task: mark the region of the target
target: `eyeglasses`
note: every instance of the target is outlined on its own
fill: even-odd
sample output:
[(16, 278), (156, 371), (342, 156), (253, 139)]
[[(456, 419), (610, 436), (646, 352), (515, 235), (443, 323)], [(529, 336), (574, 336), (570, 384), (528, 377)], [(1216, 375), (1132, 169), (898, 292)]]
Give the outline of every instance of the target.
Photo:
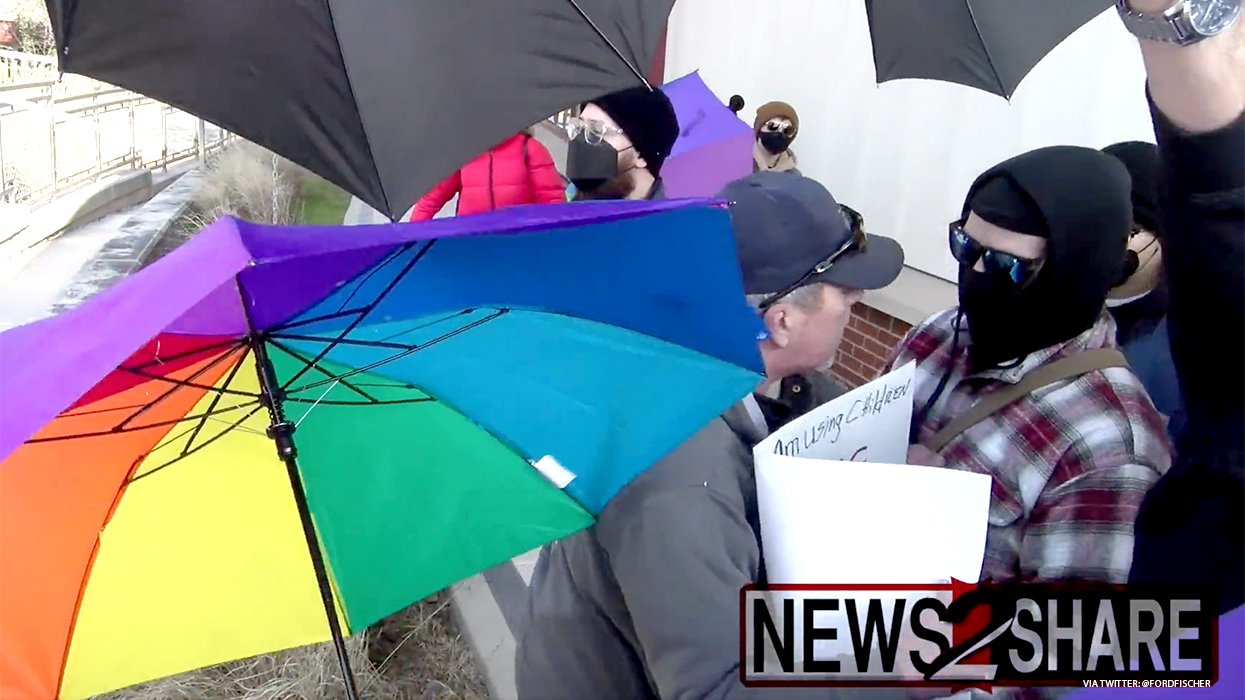
[(782, 290), (769, 296), (758, 305), (758, 310), (763, 313), (783, 298), (809, 283), (811, 279), (828, 271), (834, 263), (847, 253), (852, 251), (863, 252), (867, 249), (867, 234), (865, 233), (863, 217), (856, 211), (840, 204), (840, 210), (848, 221), (851, 228), (851, 236), (836, 250), (808, 271), (795, 282)]
[(980, 260), (986, 273), (1005, 276), (1018, 286), (1022, 286), (1030, 281), (1041, 264), (1040, 260), (1027, 259), (1008, 253), (985, 247), (970, 236), (963, 228), (964, 220), (959, 220), (949, 224), (949, 244), (952, 255), (961, 265), (971, 267)]
[(576, 139), (580, 134), (584, 134), (586, 143), (594, 145), (599, 143), (609, 136), (614, 135), (625, 135), (622, 130), (599, 121), (588, 121), (576, 116), (568, 119), (565, 127), (570, 140)]
[(762, 132), (781, 132), (789, 135), (794, 132), (794, 125), (784, 121), (774, 120), (770, 120), (762, 126)]

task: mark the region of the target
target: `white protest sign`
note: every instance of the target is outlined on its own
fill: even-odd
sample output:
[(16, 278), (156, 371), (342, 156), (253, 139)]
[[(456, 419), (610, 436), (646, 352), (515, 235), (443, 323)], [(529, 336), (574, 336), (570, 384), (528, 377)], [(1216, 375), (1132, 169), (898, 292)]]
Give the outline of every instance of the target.
[(913, 404), (911, 394), (915, 374), (914, 363), (910, 362), (888, 374), (816, 408), (780, 429), (754, 448), (754, 455), (768, 454), (825, 460), (905, 463)]
[(988, 519), (991, 479), (984, 474), (924, 466), (825, 461), (771, 455), (756, 460), (758, 503), (767, 576), (774, 583), (829, 584), (927, 584), (956, 579), (976, 582), (980, 576)]
[[(991, 478), (986, 475), (951, 469), (906, 465), (915, 367), (909, 364), (819, 407), (781, 429), (753, 448), (763, 551), (769, 582), (800, 584), (920, 584), (979, 579), (988, 524)], [(837, 644), (817, 642), (817, 658), (833, 658), (845, 652), (842, 636)], [(842, 626), (841, 614), (818, 614), (818, 626)]]

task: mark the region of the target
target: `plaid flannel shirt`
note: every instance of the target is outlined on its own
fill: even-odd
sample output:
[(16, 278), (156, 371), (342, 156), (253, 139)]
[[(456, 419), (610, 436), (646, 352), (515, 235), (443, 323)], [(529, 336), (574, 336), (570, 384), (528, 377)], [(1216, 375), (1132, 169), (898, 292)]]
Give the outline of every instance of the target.
[[(1144, 494), (1171, 465), (1172, 451), (1162, 418), (1131, 369), (1111, 367), (1041, 388), (974, 425), (941, 450), (948, 467), (987, 474), (994, 478), (982, 580), (1083, 580), (1125, 583), (1132, 560), (1134, 524)], [(918, 440), (924, 442), (983, 397), (1021, 378), (1037, 367), (1081, 351), (1115, 347), (1115, 324), (1105, 312), (1093, 327), (1067, 343), (1030, 354), (1018, 366), (965, 376), (969, 330), (963, 330), (956, 356), (951, 354), (956, 312), (954, 308), (931, 317), (908, 334), (889, 362), (888, 369), (916, 360), (914, 403), (918, 409), (925, 404), (946, 372), (952, 373), (942, 395), (918, 429)]]

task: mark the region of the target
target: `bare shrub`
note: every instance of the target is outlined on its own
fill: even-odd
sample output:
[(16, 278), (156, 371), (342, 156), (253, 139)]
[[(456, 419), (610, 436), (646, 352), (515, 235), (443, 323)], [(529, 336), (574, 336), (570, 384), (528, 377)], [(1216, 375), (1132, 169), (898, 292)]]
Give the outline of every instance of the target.
[(225, 215), (230, 215), (253, 222), (283, 225), (291, 223), (294, 217), (294, 206), (303, 172), (301, 168), (255, 144), (242, 142), (226, 150), (211, 160), (200, 191), (195, 201), (192, 222), (198, 229)]
[(13, 14), (20, 45), (22, 51), (36, 54), (51, 55), (55, 53), (55, 42), (45, 4), (42, 0), (5, 0), (14, 4)]

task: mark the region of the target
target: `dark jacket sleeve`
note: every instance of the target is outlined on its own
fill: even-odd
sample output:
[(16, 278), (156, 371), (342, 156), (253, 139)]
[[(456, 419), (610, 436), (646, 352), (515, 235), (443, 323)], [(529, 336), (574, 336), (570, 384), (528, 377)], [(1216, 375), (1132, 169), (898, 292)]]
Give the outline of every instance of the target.
[(714, 494), (710, 488), (684, 490), (667, 492), (647, 501), (616, 539), (606, 544), (611, 564), (631, 617), (649, 671), (661, 700), (746, 700), (778, 698), (796, 700), (887, 700), (910, 697), (902, 689), (750, 688), (741, 684), (739, 652), (739, 597), (742, 586), (753, 581), (760, 555), (755, 536), (741, 509)]
[(1177, 445), (1177, 461), (1146, 497), (1138, 516), (1131, 581), (1135, 583), (1162, 582), (1203, 583), (1219, 587), (1223, 611), (1245, 602), (1245, 536), (1240, 525), (1245, 516), (1245, 366), (1245, 154), (1245, 115), (1220, 131), (1195, 135), (1183, 133), (1154, 108), (1154, 121), (1160, 149), (1159, 228), (1171, 296), (1168, 319), (1172, 353), (1184, 402), (1186, 422)]
[[(1174, 358), (1190, 421), (1211, 422), (1226, 412), (1241, 416), (1245, 398), (1245, 152), (1245, 115), (1224, 129), (1208, 134), (1186, 135), (1155, 109), (1154, 118), (1160, 151), (1162, 174), (1159, 196), (1160, 235), (1170, 291), (1169, 330)], [(1237, 422), (1233, 431), (1239, 443), (1241, 423)]]

